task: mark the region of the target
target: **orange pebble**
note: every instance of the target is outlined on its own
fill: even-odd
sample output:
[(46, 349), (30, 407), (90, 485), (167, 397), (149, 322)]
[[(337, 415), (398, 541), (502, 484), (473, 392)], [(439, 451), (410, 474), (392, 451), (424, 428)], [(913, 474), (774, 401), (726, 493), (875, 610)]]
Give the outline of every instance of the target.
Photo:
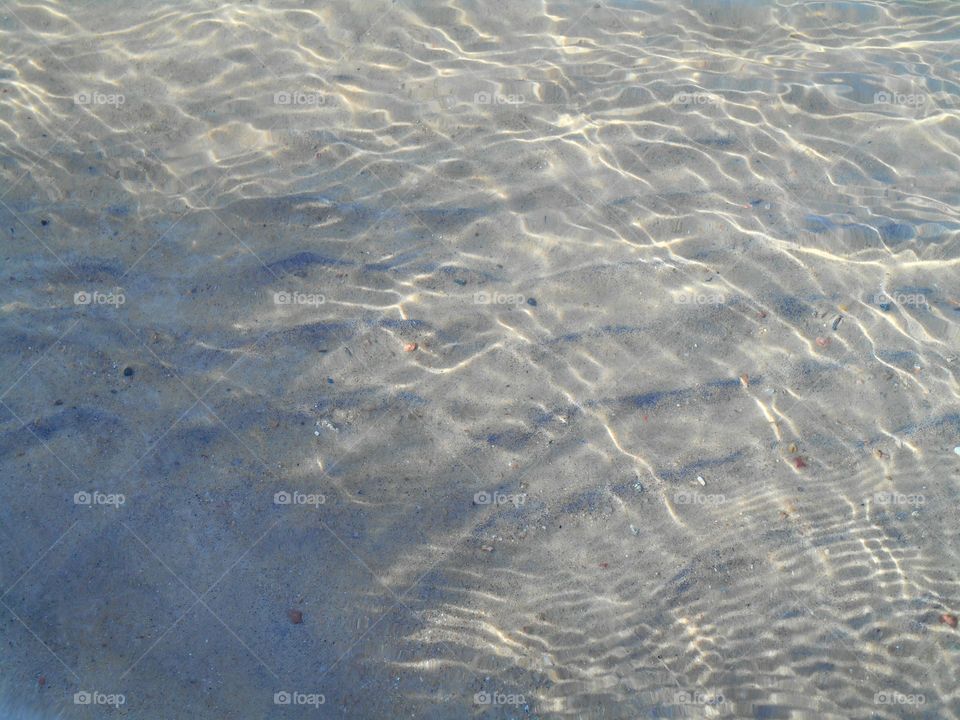
[(418, 350), (418, 344), (415, 342), (409, 342), (404, 347), (404, 352), (412, 352)]

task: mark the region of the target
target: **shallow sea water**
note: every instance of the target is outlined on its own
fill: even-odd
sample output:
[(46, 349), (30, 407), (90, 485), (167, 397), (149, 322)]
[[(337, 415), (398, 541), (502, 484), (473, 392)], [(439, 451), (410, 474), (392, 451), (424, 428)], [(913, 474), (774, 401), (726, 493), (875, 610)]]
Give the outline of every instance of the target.
[(958, 531), (960, 416), (960, 234), (960, 6), (951, 2), (630, 1), (78, 2), (0, 1), (0, 218), (4, 280), (0, 297), (0, 709), (3, 718), (960, 718)]

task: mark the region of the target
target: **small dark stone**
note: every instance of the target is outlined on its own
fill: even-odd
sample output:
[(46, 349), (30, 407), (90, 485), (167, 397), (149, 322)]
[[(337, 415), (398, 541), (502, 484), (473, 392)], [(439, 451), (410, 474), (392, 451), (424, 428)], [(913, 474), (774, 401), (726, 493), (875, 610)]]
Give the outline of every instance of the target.
[(132, 367), (128, 366), (124, 368), (123, 372), (123, 376), (125, 377), (129, 377), (133, 375), (134, 371)]
[(301, 611), (296, 609), (289, 609), (288, 612), (288, 618), (292, 624), (302, 624), (303, 620), (303, 615)]
[(538, 304), (536, 299), (532, 297), (526, 299), (527, 304), (531, 306), (536, 307)]
[(327, 383), (330, 384), (334, 384), (334, 382), (333, 378), (328, 377), (327, 379)]
[(43, 219), (45, 220), (41, 220), (41, 224), (42, 226), (46, 226), (49, 224), (49, 220)]
[(56, 406), (62, 406), (64, 403), (65, 402), (61, 399), (59, 399), (54, 402), (55, 407)]
[(462, 279), (456, 278), (458, 279), (454, 279), (454, 281), (457, 285), (461, 286), (465, 286), (467, 283), (467, 281)]

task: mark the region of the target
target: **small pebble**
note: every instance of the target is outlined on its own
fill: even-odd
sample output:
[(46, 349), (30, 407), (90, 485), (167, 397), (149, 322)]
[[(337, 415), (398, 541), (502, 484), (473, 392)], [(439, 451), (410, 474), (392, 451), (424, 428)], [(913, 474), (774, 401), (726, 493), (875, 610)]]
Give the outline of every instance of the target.
[(840, 325), (843, 319), (843, 316), (838, 316), (833, 322), (832, 327), (832, 331), (836, 331)]
[(600, 564), (598, 565), (603, 569), (607, 569), (609, 566), (609, 564), (605, 562), (598, 563)]
[(791, 443), (788, 448), (788, 452), (792, 453), (796, 453), (798, 449), (796, 443)]
[(802, 469), (807, 467), (807, 464), (803, 458), (798, 456), (793, 459), (794, 466), (798, 469)]
[(954, 450), (955, 454), (960, 455), (960, 446), (958, 446), (954, 448)]
[(701, 476), (697, 476), (697, 480), (700, 484), (701, 486), (705, 486), (706, 484), (705, 480)]
[(404, 347), (404, 352), (412, 352), (418, 350), (418, 344), (415, 342), (408, 342)]
[(739, 376), (739, 378), (741, 382), (744, 387), (748, 387), (750, 383), (749, 376), (747, 373), (744, 373)]
[(303, 620), (303, 615), (301, 611), (296, 609), (290, 609), (287, 614), (289, 619), (292, 624), (302, 624)]
[(123, 371), (123, 376), (125, 377), (129, 377), (133, 375), (134, 371), (132, 367), (126, 366)]
[(493, 547), (488, 545), (481, 546), (481, 550), (485, 552), (493, 552), (494, 548)]
[(526, 301), (528, 305), (535, 307), (538, 305), (537, 300), (531, 297), (526, 299)]
[(822, 348), (826, 348), (830, 343), (830, 339), (822, 337), (817, 337), (815, 342), (818, 346)]
[(942, 613), (939, 618), (941, 622), (948, 625), (952, 628), (957, 628), (958, 624), (958, 620), (957, 616), (949, 613)]

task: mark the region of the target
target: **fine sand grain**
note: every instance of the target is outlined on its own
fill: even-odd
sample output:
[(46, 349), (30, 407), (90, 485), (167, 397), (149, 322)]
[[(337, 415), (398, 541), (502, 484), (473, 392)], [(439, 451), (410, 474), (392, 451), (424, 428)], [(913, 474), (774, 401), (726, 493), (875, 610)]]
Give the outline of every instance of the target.
[(960, 281), (960, 6), (953, 2), (816, 2), (725, 0), (203, 2), (0, 2), (0, 224), (4, 279), (0, 304), (0, 709), (3, 718), (245, 719), (250, 718), (960, 718), (958, 573)]

